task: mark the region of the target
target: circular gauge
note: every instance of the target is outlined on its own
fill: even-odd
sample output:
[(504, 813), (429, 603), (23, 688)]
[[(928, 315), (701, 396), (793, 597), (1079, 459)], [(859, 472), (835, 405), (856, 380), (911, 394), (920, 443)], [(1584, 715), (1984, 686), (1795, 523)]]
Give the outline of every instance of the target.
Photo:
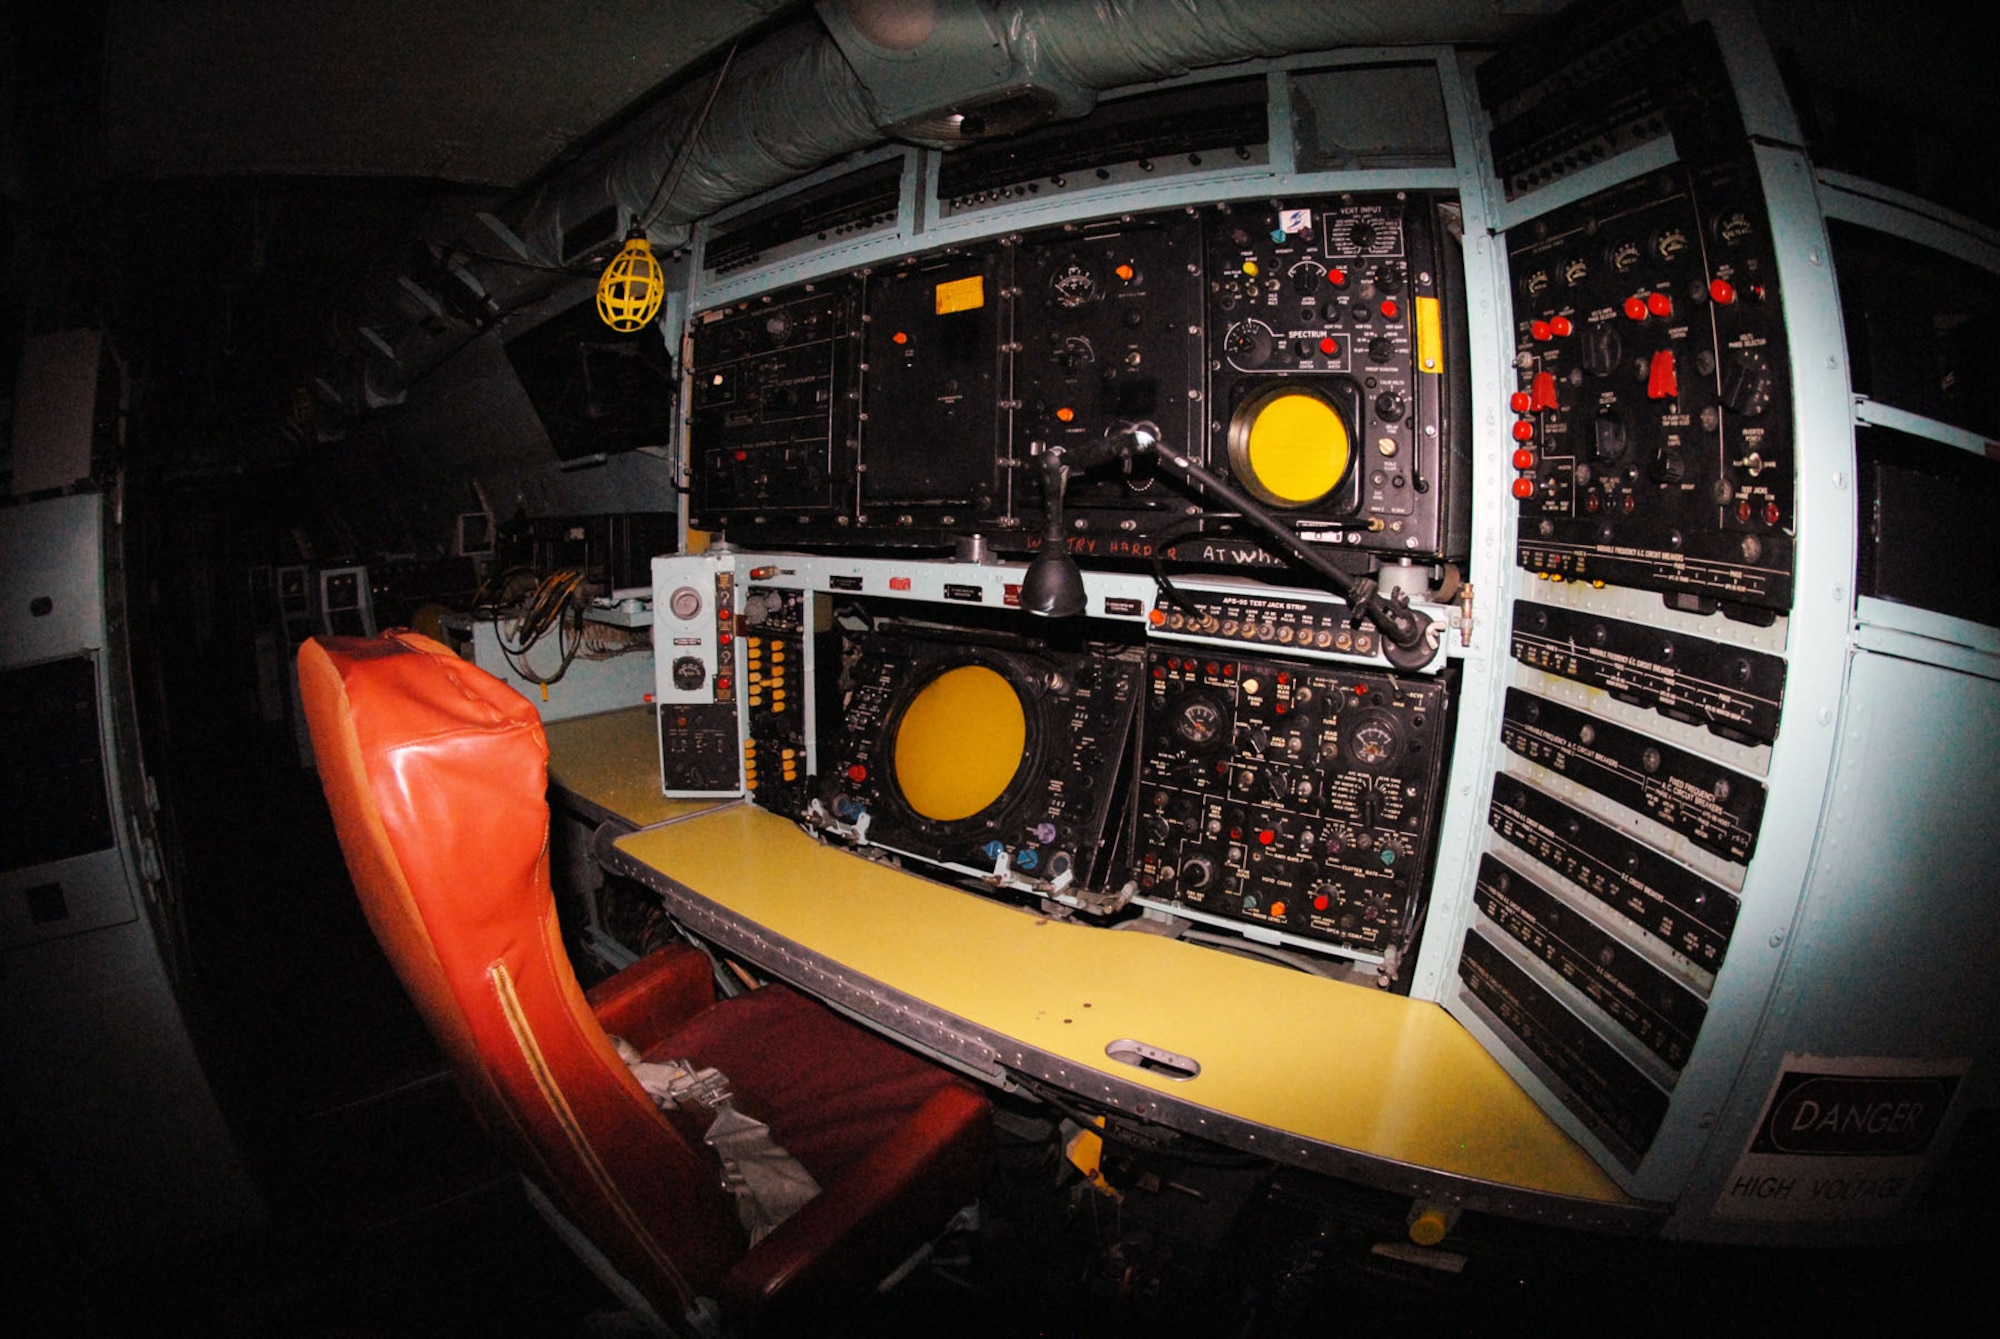
[(914, 695), (896, 725), (892, 752), (895, 782), (904, 800), (919, 817), (938, 822), (954, 822), (976, 815), (1000, 799), (1012, 785), (1026, 762), (1027, 718), (1020, 696), (1005, 676), (993, 669), (977, 664), (956, 666), (938, 675)]
[(1192, 696), (1181, 704), (1172, 723), (1173, 732), (1187, 743), (1198, 748), (1208, 747), (1227, 737), (1230, 728), (1227, 713), (1221, 704), (1208, 696)]
[(1296, 382), (1280, 382), (1244, 399), (1231, 420), (1228, 442), (1231, 467), (1238, 480), (1258, 499), (1274, 506), (1293, 508), (1314, 504), (1333, 492), (1348, 476), (1354, 457), (1347, 417), (1319, 389)]
[(692, 620), (702, 611), (703, 601), (700, 592), (691, 586), (683, 586), (674, 590), (668, 599), (669, 608), (674, 617), (682, 621)]
[(1341, 751), (1348, 761), (1360, 767), (1375, 769), (1391, 765), (1401, 756), (1404, 745), (1403, 731), (1394, 716), (1380, 709), (1366, 709), (1343, 720), (1341, 734)]
[(794, 332), (793, 318), (787, 310), (781, 308), (768, 312), (763, 323), (764, 332), (769, 343), (778, 347), (790, 341)]
[(1678, 260), (1688, 249), (1689, 241), (1686, 232), (1677, 227), (1667, 227), (1654, 234), (1651, 240), (1651, 249), (1660, 260), (1671, 263)]
[(1231, 326), (1225, 334), (1222, 347), (1232, 365), (1242, 368), (1258, 367), (1269, 358), (1275, 345), (1275, 337), (1269, 326), (1259, 320), (1248, 320)]
[(1734, 246), (1740, 245), (1753, 237), (1755, 233), (1755, 226), (1747, 212), (1739, 207), (1722, 210), (1715, 219), (1712, 227), (1718, 239), (1727, 245)]
[(1564, 261), (1561, 266), (1561, 275), (1566, 286), (1573, 288), (1581, 286), (1589, 279), (1591, 267), (1589, 261), (1584, 256), (1575, 256)]
[(1614, 271), (1621, 274), (1627, 273), (1637, 266), (1641, 259), (1641, 248), (1637, 242), (1630, 240), (1612, 243), (1607, 252), (1607, 260)]
[(1523, 281), (1522, 288), (1524, 295), (1530, 298), (1539, 298), (1547, 292), (1551, 284), (1550, 274), (1547, 268), (1538, 268), (1528, 272)]
[(1098, 302), (1103, 297), (1103, 285), (1095, 267), (1081, 257), (1071, 256), (1059, 261), (1049, 277), (1047, 297), (1050, 306), (1060, 312), (1078, 312)]

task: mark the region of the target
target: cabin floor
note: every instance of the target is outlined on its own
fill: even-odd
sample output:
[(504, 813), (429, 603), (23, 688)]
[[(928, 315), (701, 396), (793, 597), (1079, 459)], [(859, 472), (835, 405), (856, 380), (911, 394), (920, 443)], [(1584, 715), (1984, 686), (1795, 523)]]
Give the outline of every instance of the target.
[[(249, 630), (165, 608), (156, 674), (162, 708), (150, 747), (173, 803), (193, 969), (191, 1023), (215, 1088), (271, 1214), (269, 1226), (225, 1240), (172, 1245), (146, 1260), (90, 1266), (56, 1241), (31, 1241), (14, 1251), (5, 1307), (17, 1334), (372, 1337), (462, 1335), (610, 1336), (632, 1332), (619, 1307), (536, 1216), (512, 1171), (487, 1143), (372, 938), (350, 888), (314, 773), (301, 767), (289, 726), (259, 720), (244, 652)], [(997, 1163), (978, 1232), (952, 1238), (863, 1315), (827, 1321), (826, 1334), (1323, 1336), (1342, 1324), (1465, 1333), (1598, 1328), (1657, 1335), (1759, 1323), (1793, 1333), (1822, 1318), (1909, 1322), (1933, 1293), (1962, 1313), (1993, 1298), (1988, 1246), (1978, 1240), (1886, 1251), (1766, 1251), (1622, 1241), (1467, 1215), (1427, 1265), (1382, 1252), (1407, 1246), (1404, 1200), (1207, 1149), (1144, 1146), (1143, 1131), (1107, 1145), (1105, 1171), (1122, 1200), (1092, 1191), (1059, 1150), (1059, 1112), (1009, 1098), (996, 1118)]]

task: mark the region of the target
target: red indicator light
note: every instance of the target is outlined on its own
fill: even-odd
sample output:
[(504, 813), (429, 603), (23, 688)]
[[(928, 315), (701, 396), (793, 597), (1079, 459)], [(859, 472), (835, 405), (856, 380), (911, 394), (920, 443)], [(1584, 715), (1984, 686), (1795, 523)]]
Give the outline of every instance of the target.
[(912, 579), (908, 577), (898, 577), (892, 576), (889, 580), (889, 588), (893, 591), (907, 591), (912, 589)]
[(1559, 338), (1568, 336), (1573, 333), (1573, 326), (1570, 320), (1566, 317), (1558, 315), (1552, 318), (1549, 323), (1552, 334)]
[(850, 781), (859, 784), (866, 781), (868, 774), (866, 767), (858, 762), (850, 765), (846, 770), (846, 774)]
[(1530, 412), (1532, 407), (1532, 400), (1529, 392), (1524, 390), (1512, 393), (1509, 401), (1510, 409), (1517, 414), (1525, 414)]
[(1345, 288), (1348, 282), (1348, 276), (1343, 267), (1332, 267), (1327, 273), (1327, 281), (1330, 286), (1337, 288)]
[(1548, 341), (1552, 336), (1552, 327), (1548, 321), (1538, 319), (1531, 322), (1530, 330), (1531, 338), (1537, 341)]
[(1290, 673), (1281, 670), (1276, 676), (1276, 681), (1281, 685), (1289, 683), (1291, 678)]
[(738, 449), (732, 455), (732, 459), (737, 462), (743, 462), (748, 459), (748, 455), (746, 451)]
[(1624, 314), (1631, 320), (1640, 321), (1646, 319), (1648, 312), (1647, 300), (1642, 296), (1636, 295), (1626, 299), (1623, 305)]
[(1355, 685), (1353, 692), (1358, 696), (1365, 696), (1368, 692), (1368, 686), (1364, 683), (1360, 683)]
[(1513, 467), (1518, 470), (1523, 471), (1531, 470), (1535, 467), (1536, 459), (1534, 452), (1525, 447), (1515, 449), (1512, 459)]
[(1380, 312), (1384, 319), (1395, 320), (1400, 317), (1400, 304), (1394, 299), (1384, 299), (1380, 305)]
[(891, 335), (892, 342), (898, 345), (906, 345), (909, 341), (909, 337), (906, 332), (898, 331)]
[(1752, 505), (1748, 499), (1739, 499), (1736, 505), (1736, 517), (1739, 522), (1748, 522), (1751, 518), (1753, 511)]
[(1765, 522), (1770, 525), (1775, 525), (1779, 523), (1781, 515), (1779, 506), (1774, 500), (1766, 503), (1763, 514)]
[(1532, 497), (1535, 491), (1535, 482), (1530, 476), (1520, 476), (1512, 484), (1513, 495), (1518, 499), (1526, 500)]
[(1646, 304), (1649, 312), (1652, 316), (1664, 319), (1671, 316), (1673, 310), (1671, 297), (1667, 293), (1661, 292), (1654, 292), (1648, 296)]
[(1263, 829), (1258, 832), (1257, 838), (1260, 845), (1268, 846), (1274, 843), (1276, 835), (1274, 831), (1269, 829)]
[(1717, 278), (1711, 280), (1708, 286), (1709, 297), (1718, 305), (1725, 306), (1734, 304), (1737, 296), (1734, 286), (1724, 279)]
[(1315, 910), (1324, 912), (1328, 907), (1330, 899), (1324, 894), (1319, 894), (1314, 896), (1313, 901), (1313, 906)]
[[(1215, 662), (1207, 662), (1205, 668), (1207, 675), (1214, 676), (1218, 671), (1218, 664)], [(1231, 667), (1231, 673), (1233, 673), (1233, 667)]]
[(1532, 440), (1534, 436), (1534, 424), (1530, 419), (1517, 419), (1512, 426), (1512, 435), (1517, 441), (1526, 442)]
[(1338, 340), (1330, 336), (1322, 338), (1319, 343), (1320, 352), (1325, 356), (1330, 357), (1338, 356), (1340, 349)]

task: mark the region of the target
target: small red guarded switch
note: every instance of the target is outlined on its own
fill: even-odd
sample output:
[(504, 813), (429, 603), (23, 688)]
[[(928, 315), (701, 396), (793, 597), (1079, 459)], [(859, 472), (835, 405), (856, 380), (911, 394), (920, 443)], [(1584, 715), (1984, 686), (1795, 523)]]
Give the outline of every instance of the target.
[(1537, 411), (1558, 409), (1558, 405), (1555, 376), (1551, 372), (1543, 371), (1536, 374), (1531, 384), (1531, 409)]
[(1672, 399), (1678, 397), (1677, 376), (1672, 350), (1655, 351), (1651, 360), (1648, 379), (1648, 396), (1652, 399)]

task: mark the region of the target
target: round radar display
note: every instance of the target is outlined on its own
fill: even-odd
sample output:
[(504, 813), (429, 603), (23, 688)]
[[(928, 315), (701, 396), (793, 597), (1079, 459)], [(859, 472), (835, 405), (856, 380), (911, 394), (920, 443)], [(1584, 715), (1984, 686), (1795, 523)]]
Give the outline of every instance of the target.
[(1282, 508), (1307, 507), (1322, 500), (1339, 487), (1353, 466), (1353, 450), (1347, 420), (1335, 402), (1311, 389), (1281, 384), (1262, 391), (1242, 401), (1231, 421), (1229, 451), (1232, 470), (1244, 487), (1262, 502)]
[(912, 812), (925, 819), (946, 824), (972, 817), (1002, 799), (1026, 762), (1027, 716), (1017, 690), (1004, 675), (983, 665), (963, 665), (945, 671), (920, 689), (910, 701), (897, 726), (892, 755), (896, 785)]

